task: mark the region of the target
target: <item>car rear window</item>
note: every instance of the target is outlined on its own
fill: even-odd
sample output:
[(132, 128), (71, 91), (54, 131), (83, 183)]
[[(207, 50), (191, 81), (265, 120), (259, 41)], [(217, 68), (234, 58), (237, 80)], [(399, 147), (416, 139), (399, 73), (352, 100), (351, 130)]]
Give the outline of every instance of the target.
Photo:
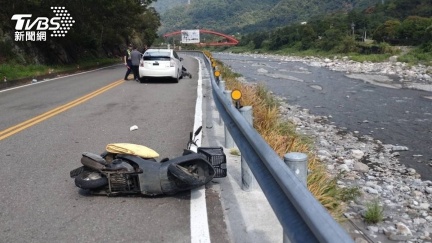
[(170, 52), (168, 51), (149, 51), (144, 53), (143, 58), (145, 60), (170, 60)]

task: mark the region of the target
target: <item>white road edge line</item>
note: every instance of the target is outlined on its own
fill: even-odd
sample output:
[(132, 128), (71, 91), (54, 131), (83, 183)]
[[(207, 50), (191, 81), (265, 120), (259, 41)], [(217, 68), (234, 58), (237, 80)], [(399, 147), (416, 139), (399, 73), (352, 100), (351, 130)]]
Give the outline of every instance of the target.
[[(190, 218), (191, 236), (191, 243), (203, 243), (210, 242), (210, 238), (206, 204), (205, 191), (205, 186), (201, 186), (201, 187), (191, 190)], [(195, 110), (195, 114), (194, 127), (193, 131), (196, 131), (202, 124), (202, 100), (203, 96), (202, 91), (202, 79), (201, 60), (197, 58), (194, 58), (198, 60), (199, 66), (198, 80), (197, 91), (197, 97)], [(203, 130), (197, 137), (197, 145), (200, 147)], [(192, 147), (191, 150), (196, 151), (198, 147)]]
[(21, 88), (33, 85), (36, 85), (40, 83), (48, 82), (59, 79), (64, 78), (75, 76), (79, 75), (96, 71), (108, 68), (113, 66), (117, 66), (121, 64), (114, 64), (116, 65), (112, 65), (100, 68), (87, 71), (77, 73), (64, 76), (57, 77), (50, 79), (45, 80), (36, 82), (37, 83), (32, 83), (15, 87), (7, 89), (1, 90), (0, 89), (0, 93), (4, 92)]

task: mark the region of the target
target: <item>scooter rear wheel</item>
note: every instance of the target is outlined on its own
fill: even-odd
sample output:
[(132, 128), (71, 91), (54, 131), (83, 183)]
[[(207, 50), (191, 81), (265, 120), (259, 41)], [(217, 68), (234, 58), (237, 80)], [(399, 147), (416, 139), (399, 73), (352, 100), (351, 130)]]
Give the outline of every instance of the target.
[(80, 188), (85, 189), (95, 189), (108, 185), (108, 179), (100, 174), (100, 173), (92, 171), (83, 171), (82, 173), (78, 175), (75, 179), (75, 185)]

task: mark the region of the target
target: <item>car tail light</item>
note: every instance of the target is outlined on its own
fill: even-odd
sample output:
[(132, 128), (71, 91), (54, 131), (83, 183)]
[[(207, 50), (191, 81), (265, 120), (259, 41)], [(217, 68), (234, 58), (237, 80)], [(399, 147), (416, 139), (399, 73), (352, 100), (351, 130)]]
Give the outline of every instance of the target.
[(170, 67), (175, 67), (175, 62), (172, 58), (170, 62)]
[(143, 67), (144, 67), (144, 62), (142, 61), (140, 61), (140, 66)]

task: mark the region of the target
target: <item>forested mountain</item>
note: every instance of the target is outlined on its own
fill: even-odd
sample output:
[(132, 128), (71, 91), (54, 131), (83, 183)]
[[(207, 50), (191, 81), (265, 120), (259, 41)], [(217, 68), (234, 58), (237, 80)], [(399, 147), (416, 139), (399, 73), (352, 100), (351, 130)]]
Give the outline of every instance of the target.
[(393, 54), (396, 50), (388, 45), (418, 46), (416, 59), (423, 61), (432, 61), (432, 2), (428, 0), (389, 0), (384, 4), (377, 4), (365, 9), (354, 9), (348, 12), (338, 12), (331, 14), (323, 14), (315, 16), (302, 23), (298, 22), (292, 23), (282, 27), (259, 31), (241, 35), (239, 46), (247, 46), (254, 49), (263, 49), (274, 50), (289, 49), (302, 51), (312, 49), (336, 53), (389, 54)]
[(158, 32), (162, 34), (172, 31), (183, 29), (204, 28), (232, 34), (237, 33), (245, 33), (266, 30), (271, 28), (283, 26), (287, 24), (306, 21), (311, 17), (320, 14), (328, 14), (340, 11), (349, 11), (355, 8), (362, 9), (372, 6), (384, 0), (192, 0), (190, 5), (187, 4), (187, 0), (159, 0), (154, 3), (155, 9), (164, 9), (161, 13), (161, 19), (162, 25)]
[[(151, 6), (155, 8), (158, 13), (162, 14), (168, 10), (178, 6), (185, 6), (188, 2), (188, 0), (158, 0), (158, 1), (153, 3)], [(194, 0), (189, 0), (192, 1)]]

